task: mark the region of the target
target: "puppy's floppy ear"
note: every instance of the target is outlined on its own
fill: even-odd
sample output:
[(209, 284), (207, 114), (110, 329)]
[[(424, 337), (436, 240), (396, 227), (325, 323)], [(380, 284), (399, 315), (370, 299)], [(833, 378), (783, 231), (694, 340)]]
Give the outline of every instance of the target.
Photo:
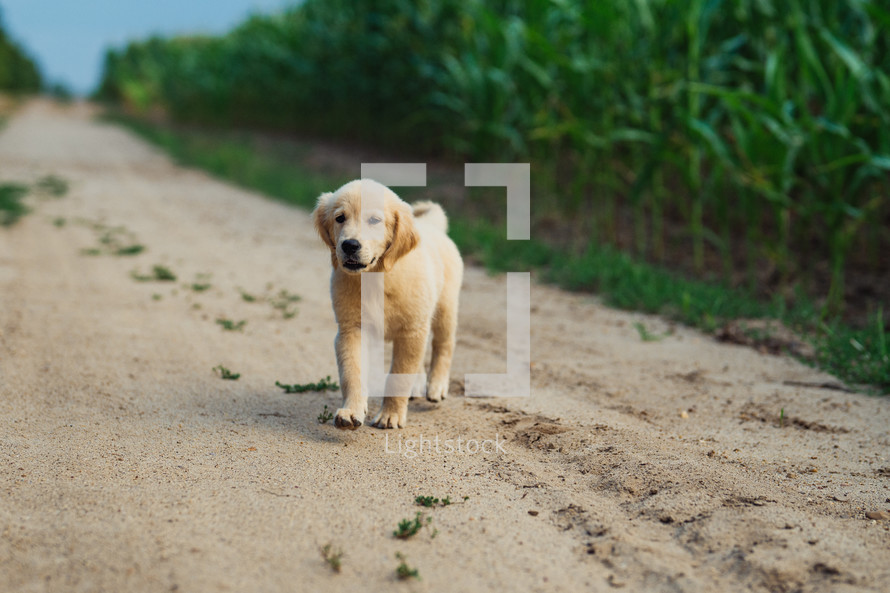
[(392, 232), (391, 241), (381, 258), (384, 271), (390, 271), (395, 262), (415, 248), (420, 240), (419, 234), (415, 226), (413, 214), (410, 206), (404, 202), (392, 210)]
[(315, 228), (320, 237), (325, 243), (331, 251), (332, 264), (335, 269), (338, 267), (338, 260), (336, 256), (336, 248), (331, 226), (330, 208), (332, 204), (334, 194), (330, 192), (321, 195), (318, 199), (316, 207), (313, 213), (313, 219)]

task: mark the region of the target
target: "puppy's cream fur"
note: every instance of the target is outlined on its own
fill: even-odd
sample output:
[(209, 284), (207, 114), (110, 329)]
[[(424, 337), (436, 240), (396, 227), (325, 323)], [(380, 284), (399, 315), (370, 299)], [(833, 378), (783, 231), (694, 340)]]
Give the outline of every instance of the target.
[[(336, 427), (353, 429), (361, 426), (367, 413), (367, 388), (361, 385), (361, 329), (362, 325), (361, 272), (384, 272), (384, 320), (377, 320), (385, 340), (394, 342), (390, 374), (422, 374), (426, 344), (432, 331), (432, 356), (426, 391), (427, 400), (438, 402), (447, 395), (457, 321), (459, 291), (462, 282), (463, 264), (456, 246), (447, 236), (447, 218), (440, 206), (431, 202), (419, 202), (412, 207), (385, 186), (372, 179), (351, 181), (334, 192), (321, 195), (313, 215), (316, 230), (330, 249), (332, 265), (331, 290), (333, 308), (339, 328), (335, 344), (344, 401), (335, 416)], [(408, 396), (385, 397), (382, 408), (371, 424), (380, 428), (402, 428), (406, 421)]]

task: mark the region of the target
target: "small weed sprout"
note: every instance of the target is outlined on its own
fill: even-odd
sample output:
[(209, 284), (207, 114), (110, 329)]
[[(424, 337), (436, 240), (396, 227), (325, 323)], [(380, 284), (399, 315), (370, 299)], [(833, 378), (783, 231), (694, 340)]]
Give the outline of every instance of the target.
[(397, 530), (393, 531), (393, 536), (400, 539), (407, 539), (416, 535), (422, 527), (422, 523), (420, 519), (422, 515), (419, 511), (414, 519), (404, 519), (399, 522)]
[(61, 197), (65, 195), (69, 188), (68, 182), (64, 179), (55, 175), (47, 175), (38, 180), (35, 185), (36, 189), (41, 193), (54, 197)]
[(263, 301), (269, 303), (275, 311), (280, 312), (283, 319), (289, 319), (295, 317), (298, 312), (294, 304), (301, 300), (301, 296), (290, 293), (286, 290), (282, 289), (275, 295), (270, 295), (271, 283), (266, 288), (267, 292), (264, 296), (259, 297), (240, 288), (238, 289), (242, 299), (246, 302), (251, 303)]
[[(415, 535), (425, 526), (429, 526), (432, 521), (432, 517), (424, 517), (423, 512), (417, 512), (413, 519), (404, 519), (399, 522), (397, 530), (393, 531), (393, 536), (399, 539), (409, 539)], [(430, 537), (435, 537), (439, 533), (435, 529)]]
[(269, 303), (275, 310), (280, 312), (282, 319), (290, 319), (297, 316), (297, 309), (295, 303), (299, 302), (303, 298), (299, 295), (293, 294), (282, 288), (276, 295), (270, 295), (269, 293), (272, 289), (272, 283), (266, 285), (266, 294), (262, 296), (257, 296), (248, 292), (242, 288), (237, 289), (245, 303), (256, 303), (262, 301)]
[(413, 578), (420, 580), (419, 572), (416, 568), (412, 568), (407, 565), (405, 556), (398, 551), (395, 556), (400, 562), (396, 569), (396, 573), (399, 580), (407, 580)]
[(449, 499), (451, 497), (445, 497), (441, 499), (431, 496), (417, 496), (415, 499), (415, 504), (428, 508), (431, 508), (435, 506), (448, 506), (455, 503)]
[(227, 368), (222, 365), (217, 365), (219, 366), (213, 368), (212, 370), (218, 373), (223, 380), (238, 380), (242, 374), (238, 373), (233, 373)]
[(316, 383), (298, 384), (289, 385), (283, 384), (278, 381), (274, 382), (276, 386), (284, 390), (284, 392), (289, 394), (298, 393), (322, 391), (336, 391), (340, 388), (338, 384), (332, 381), (330, 376), (326, 376), (325, 378)]
[(658, 341), (666, 337), (669, 334), (655, 334), (650, 332), (642, 323), (638, 322), (634, 322), (633, 327), (637, 330), (639, 334), (641, 339), (645, 342), (651, 342)]
[(326, 543), (320, 550), (323, 559), (331, 568), (335, 573), (340, 573), (341, 571), (343, 552), (339, 549), (335, 549), (331, 543)]
[(321, 424), (325, 424), (329, 421), (333, 419), (333, 414), (328, 410), (328, 406), (324, 404), (324, 408), (317, 418), (317, 421)]
[(269, 299), (269, 302), (275, 310), (280, 311), (284, 319), (289, 319), (293, 317), (298, 313), (295, 307), (291, 308), (293, 304), (301, 300), (299, 295), (289, 293), (286, 289), (282, 289), (276, 296)]
[(176, 275), (168, 268), (164, 266), (160, 265), (154, 265), (152, 271), (155, 279), (159, 281), (171, 281), (171, 282), (176, 280)]
[(92, 229), (97, 235), (99, 247), (84, 249), (80, 252), (85, 255), (96, 255), (135, 256), (145, 251), (145, 246), (136, 242), (135, 235), (123, 226), (110, 227), (100, 222), (93, 222), (85, 220), (79, 220), (78, 222)]
[(780, 426), (784, 427), (785, 423), (785, 417), (784, 408), (780, 408), (780, 413), (779, 420)]
[(137, 255), (141, 253), (145, 250), (145, 246), (138, 244), (130, 245), (116, 249), (112, 254), (119, 256), (132, 256)]
[(28, 212), (28, 208), (22, 203), (22, 199), (28, 194), (29, 189), (27, 186), (18, 184), (5, 183), (0, 185), (0, 226), (4, 226), (8, 227), (13, 225), (23, 216)]
[(195, 275), (195, 281), (188, 286), (192, 291), (200, 293), (200, 292), (204, 292), (210, 289), (212, 285), (209, 281), (212, 274), (200, 273)]
[(415, 503), (421, 506), (429, 508), (439, 503), (439, 499), (431, 496), (417, 496), (415, 499)]
[(144, 275), (135, 270), (130, 274), (133, 279), (139, 282), (149, 282), (153, 281), (164, 282), (171, 282), (176, 280), (176, 275), (167, 267), (160, 265), (154, 265), (150, 274)]
[(242, 320), (237, 322), (224, 318), (220, 318), (215, 321), (226, 331), (242, 331), (247, 322), (246, 320)]

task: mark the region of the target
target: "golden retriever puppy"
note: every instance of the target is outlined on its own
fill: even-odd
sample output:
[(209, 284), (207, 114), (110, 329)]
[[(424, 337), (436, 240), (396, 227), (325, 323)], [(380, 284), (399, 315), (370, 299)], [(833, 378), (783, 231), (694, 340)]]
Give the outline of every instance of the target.
[[(459, 292), (462, 282), (463, 264), (457, 248), (447, 235), (447, 219), (441, 207), (429, 201), (409, 205), (384, 185), (369, 179), (351, 181), (334, 192), (321, 195), (313, 214), (315, 229), (330, 249), (332, 265), (331, 290), (333, 308), (339, 329), (335, 343), (343, 401), (335, 416), (335, 426), (354, 430), (363, 424), (367, 411), (368, 387), (363, 385), (361, 332), (363, 310), (361, 276), (363, 272), (383, 272), (384, 319), (367, 319), (393, 347), (390, 374), (410, 375), (422, 373), (428, 337), (432, 333), (432, 356), (426, 391), (427, 399), (436, 403), (446, 397), (455, 342)], [(401, 428), (405, 426), (410, 388), (399, 387), (400, 396), (390, 396), (389, 382), (382, 408), (371, 424), (380, 428)], [(421, 385), (414, 388), (413, 394), (424, 391)]]

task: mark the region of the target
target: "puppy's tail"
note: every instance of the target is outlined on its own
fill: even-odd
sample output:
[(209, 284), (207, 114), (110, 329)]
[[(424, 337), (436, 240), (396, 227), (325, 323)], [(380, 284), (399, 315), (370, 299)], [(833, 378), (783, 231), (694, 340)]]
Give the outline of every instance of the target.
[(413, 204), (413, 213), (415, 218), (440, 230), (447, 233), (448, 225), (447, 216), (442, 208), (439, 204), (429, 201), (421, 201)]

